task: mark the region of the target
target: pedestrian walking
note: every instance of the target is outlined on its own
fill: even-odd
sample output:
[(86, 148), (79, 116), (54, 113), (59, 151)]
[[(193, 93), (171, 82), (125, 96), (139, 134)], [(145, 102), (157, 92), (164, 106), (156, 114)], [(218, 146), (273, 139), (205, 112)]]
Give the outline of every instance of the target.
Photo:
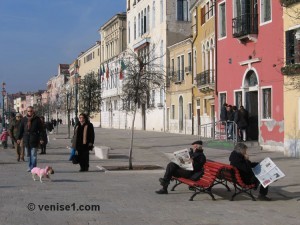
[(88, 171), (89, 169), (89, 153), (93, 148), (95, 135), (94, 133), (94, 129), (93, 124), (89, 122), (87, 115), (83, 113), (82, 112), (79, 116), (79, 123), (77, 123), (74, 130), (74, 134), (72, 140), (72, 148), (76, 149), (78, 153), (78, 158), (80, 166), (80, 172)]
[(15, 148), (17, 155), (17, 161), (21, 161), (19, 160), (25, 161), (24, 158), (24, 148), (22, 139), (21, 141), (18, 145), (17, 140), (19, 136), (20, 131), (20, 127), (22, 116), (20, 113), (17, 113), (14, 120), (11, 121), (9, 130), (9, 134), (11, 138), (15, 143)]
[[(10, 127), (13, 122), (15, 119), (15, 113), (13, 112), (10, 114), (9, 125), (8, 127)], [(9, 134), (11, 140), (12, 146), (12, 148), (15, 148), (15, 141), (12, 137), (10, 133)], [(8, 131), (9, 133), (9, 130)]]
[(3, 128), (0, 138), (0, 141), (1, 139), (3, 149), (6, 149), (7, 147), (7, 143), (9, 134), (7, 130), (5, 129), (7, 128)]
[(43, 142), (44, 143), (40, 144), (41, 149), (41, 153), (39, 154), (46, 154), (46, 146), (48, 142), (47, 129), (47, 124), (45, 122), (45, 117), (43, 116), (40, 117), (42, 124), (42, 131), (41, 135)]
[(21, 120), (19, 137), (18, 138), (17, 143), (20, 144), (23, 137), (23, 144), (24, 144), (27, 157), (28, 161), (28, 170), (26, 171), (30, 172), (33, 168), (37, 166), (37, 149), (39, 145), (39, 144), (43, 144), (42, 135), (43, 130), (41, 121), (39, 117), (35, 115), (34, 108), (30, 105), (27, 109), (27, 115)]

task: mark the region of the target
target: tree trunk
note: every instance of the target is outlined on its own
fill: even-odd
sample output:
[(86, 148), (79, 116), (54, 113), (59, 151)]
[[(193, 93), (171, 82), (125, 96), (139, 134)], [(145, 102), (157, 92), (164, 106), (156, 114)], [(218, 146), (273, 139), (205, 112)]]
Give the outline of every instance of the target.
[(133, 145), (134, 129), (135, 120), (137, 107), (137, 102), (135, 105), (135, 108), (133, 116), (131, 131), (131, 141), (129, 155), (129, 170), (132, 170), (133, 168), (132, 161)]

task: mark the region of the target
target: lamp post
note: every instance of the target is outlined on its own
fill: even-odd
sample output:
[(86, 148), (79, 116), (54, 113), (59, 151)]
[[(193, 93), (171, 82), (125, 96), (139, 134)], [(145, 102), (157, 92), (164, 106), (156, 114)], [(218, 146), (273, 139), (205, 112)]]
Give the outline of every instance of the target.
[(66, 98), (67, 108), (67, 116), (68, 132), (68, 139), (70, 139), (70, 98), (69, 85), (67, 85), (67, 92), (66, 96), (67, 100)]
[(2, 128), (6, 127), (5, 126), (5, 121), (4, 114), (5, 116), (4, 109), (4, 98), (6, 95), (6, 89), (5, 88), (6, 84), (4, 81), (2, 84), (2, 101), (3, 99), (2, 108)]
[(78, 120), (78, 85), (80, 81), (80, 77), (76, 69), (75, 78), (75, 121), (77, 124)]

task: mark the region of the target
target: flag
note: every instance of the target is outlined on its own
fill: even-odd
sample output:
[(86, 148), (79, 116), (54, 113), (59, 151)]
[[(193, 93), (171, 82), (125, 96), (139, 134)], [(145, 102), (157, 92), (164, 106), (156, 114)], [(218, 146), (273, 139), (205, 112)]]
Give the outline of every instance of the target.
[(123, 60), (121, 60), (121, 64), (120, 73), (120, 80), (122, 80), (123, 79), (124, 71), (126, 68), (126, 66)]
[(103, 64), (101, 68), (102, 68), (101, 72), (102, 70), (101, 74), (102, 73), (101, 77), (102, 75), (102, 82), (104, 80), (105, 68)]
[(106, 77), (108, 80), (109, 76), (109, 70), (108, 65), (107, 63), (106, 73)]

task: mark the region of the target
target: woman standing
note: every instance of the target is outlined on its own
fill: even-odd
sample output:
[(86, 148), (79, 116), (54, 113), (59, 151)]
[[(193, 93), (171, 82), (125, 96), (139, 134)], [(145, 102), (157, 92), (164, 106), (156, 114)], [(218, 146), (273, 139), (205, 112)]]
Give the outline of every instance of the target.
[(45, 122), (45, 117), (43, 116), (40, 117), (42, 124), (42, 131), (41, 135), (43, 142), (43, 144), (40, 144), (41, 149), (41, 153), (39, 154), (46, 154), (46, 146), (48, 142), (47, 131), (47, 126)]
[(72, 147), (75, 148), (78, 153), (78, 157), (80, 166), (80, 172), (88, 171), (89, 167), (89, 151), (93, 149), (94, 139), (95, 137), (93, 124), (89, 122), (87, 115), (83, 113), (82, 112), (79, 116), (79, 123), (77, 123), (74, 130), (74, 134), (72, 142)]

